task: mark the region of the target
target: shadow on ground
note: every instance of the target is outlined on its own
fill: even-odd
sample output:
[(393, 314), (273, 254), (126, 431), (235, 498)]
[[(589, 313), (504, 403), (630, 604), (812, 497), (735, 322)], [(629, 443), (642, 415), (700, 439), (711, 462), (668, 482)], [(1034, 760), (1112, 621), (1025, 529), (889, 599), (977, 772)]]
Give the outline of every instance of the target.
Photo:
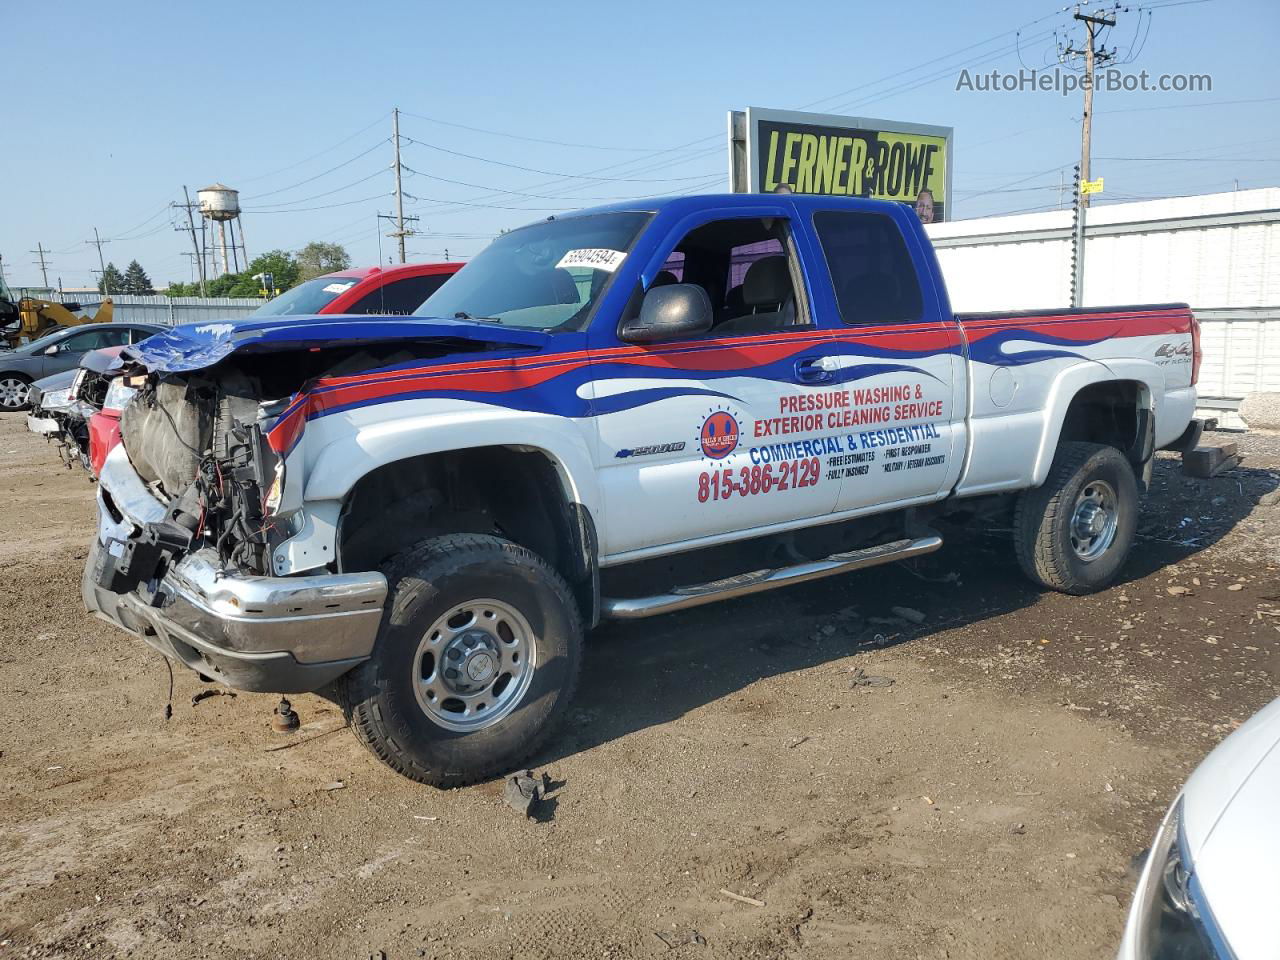
[[(1034, 605), (1043, 593), (1020, 573), (1008, 529), (942, 528), (946, 543), (941, 551), (909, 563), (899, 563), (642, 621), (604, 624), (589, 637), (586, 661), (569, 728), (545, 749), (537, 762), (546, 763), (668, 721), (766, 678), (809, 668), (856, 654), (920, 640), (943, 629), (961, 627)], [(1148, 577), (1217, 543), (1249, 515), (1261, 497), (1280, 486), (1276, 471), (1241, 467), (1211, 481), (1184, 477), (1177, 458), (1160, 457), (1144, 507), (1137, 540), (1115, 589)], [(926, 617), (920, 625), (893, 618), (892, 606), (912, 607)]]

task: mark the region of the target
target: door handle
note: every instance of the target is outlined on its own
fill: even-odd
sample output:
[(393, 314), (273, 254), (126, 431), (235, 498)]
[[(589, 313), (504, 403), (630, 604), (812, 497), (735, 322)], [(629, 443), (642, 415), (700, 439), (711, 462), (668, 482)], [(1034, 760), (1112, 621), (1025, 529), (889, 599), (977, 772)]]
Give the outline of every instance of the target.
[(799, 359), (796, 363), (795, 368), (797, 379), (802, 382), (811, 383), (825, 382), (832, 379), (833, 372), (839, 368), (838, 358), (830, 357), (807, 357)]

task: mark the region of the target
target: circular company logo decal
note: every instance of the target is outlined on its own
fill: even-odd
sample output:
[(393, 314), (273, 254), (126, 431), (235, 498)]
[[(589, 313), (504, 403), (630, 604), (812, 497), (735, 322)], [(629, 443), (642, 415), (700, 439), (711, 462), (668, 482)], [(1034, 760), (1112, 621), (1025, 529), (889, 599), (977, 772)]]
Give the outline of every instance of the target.
[(738, 445), (740, 437), (739, 423), (732, 415), (724, 411), (715, 411), (708, 416), (702, 426), (700, 433), (701, 448), (706, 457), (717, 460), (722, 459), (734, 452)]

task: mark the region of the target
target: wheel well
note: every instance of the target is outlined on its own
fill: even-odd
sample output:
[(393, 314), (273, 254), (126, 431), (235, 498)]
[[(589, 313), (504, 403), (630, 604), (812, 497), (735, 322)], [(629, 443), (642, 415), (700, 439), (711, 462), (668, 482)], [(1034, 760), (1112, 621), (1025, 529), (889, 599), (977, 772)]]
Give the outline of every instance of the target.
[(1150, 393), (1145, 384), (1137, 381), (1110, 381), (1085, 386), (1074, 396), (1065, 414), (1059, 442), (1082, 441), (1109, 445), (1117, 448), (1136, 466), (1143, 464), (1152, 456), (1152, 430)]
[(474, 448), (408, 458), (383, 465), (362, 477), (346, 497), (337, 530), (339, 566), (344, 571), (376, 570), (391, 557), (430, 537), (456, 533), (493, 534), (524, 546), (541, 556), (567, 580), (580, 600), (587, 623), (595, 622), (598, 585), (595, 530), (589, 511), (568, 496), (555, 464), (546, 453), (500, 446)]

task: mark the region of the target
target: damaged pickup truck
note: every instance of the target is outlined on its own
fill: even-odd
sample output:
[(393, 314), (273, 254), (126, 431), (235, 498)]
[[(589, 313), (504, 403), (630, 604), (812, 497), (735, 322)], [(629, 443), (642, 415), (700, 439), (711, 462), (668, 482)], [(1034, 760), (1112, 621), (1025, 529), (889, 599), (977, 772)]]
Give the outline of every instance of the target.
[(884, 202), (823, 197), (735, 195), (644, 201), (556, 217), (502, 235), (408, 317), (265, 318), (176, 328), (125, 350), (124, 374), (136, 392), (122, 413), (122, 443), (106, 457), (99, 488), (100, 523), (82, 584), (87, 607), (208, 678), (250, 691), (318, 691), (342, 704), (358, 737), (388, 766), (425, 784), (458, 785), (512, 770), (539, 748), (571, 701), (582, 660), (583, 633), (603, 618), (641, 618), (928, 553), (942, 546), (932, 521), (1005, 523), (1015, 530), (1011, 549), (1035, 583), (1077, 595), (1109, 585), (1129, 552), (1155, 449), (1194, 443), (1198, 327), (1182, 304), (954, 315), (930, 243), (910, 209)]

